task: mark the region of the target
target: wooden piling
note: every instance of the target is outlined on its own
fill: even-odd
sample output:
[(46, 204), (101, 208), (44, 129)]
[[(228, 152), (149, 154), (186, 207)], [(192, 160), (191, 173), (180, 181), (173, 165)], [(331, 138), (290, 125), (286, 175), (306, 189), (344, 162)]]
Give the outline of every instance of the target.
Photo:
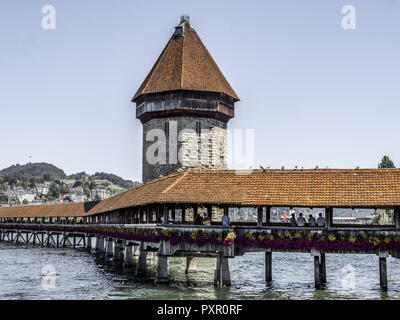
[(221, 253), (217, 258), (216, 269), (214, 275), (214, 285), (217, 286), (230, 286), (231, 284), (230, 274), (228, 258), (224, 257), (223, 257)]
[(118, 265), (122, 264), (122, 242), (119, 240), (114, 240), (114, 244), (113, 257), (112, 261), (114, 265)]
[(321, 274), (320, 261), (320, 256), (316, 255), (314, 257), (314, 272), (315, 284), (315, 288), (320, 289), (321, 285)]
[(272, 280), (272, 253), (271, 251), (267, 251), (266, 253), (265, 251), (265, 281), (267, 282), (271, 282)]
[(379, 260), (379, 264), (380, 282), (380, 286), (382, 290), (387, 291), (387, 268), (386, 257), (381, 257), (380, 255)]
[(106, 244), (106, 257), (110, 257), (113, 256), (114, 252), (113, 254), (113, 240), (110, 238), (108, 238)]
[(166, 256), (158, 255), (157, 264), (156, 279), (156, 283), (168, 283), (168, 257)]
[(133, 245), (130, 243), (126, 243), (125, 246), (124, 258), (123, 267), (126, 268), (132, 268), (133, 264)]
[(185, 274), (197, 272), (197, 263), (193, 256), (188, 256), (186, 259), (186, 265)]
[(136, 276), (141, 277), (145, 275), (146, 273), (146, 265), (147, 255), (147, 251), (144, 250), (143, 245), (144, 244), (141, 244), (140, 249), (137, 266), (136, 272)]
[(320, 257), (320, 270), (321, 280), (321, 284), (325, 284), (326, 282), (326, 264), (325, 253), (321, 252)]

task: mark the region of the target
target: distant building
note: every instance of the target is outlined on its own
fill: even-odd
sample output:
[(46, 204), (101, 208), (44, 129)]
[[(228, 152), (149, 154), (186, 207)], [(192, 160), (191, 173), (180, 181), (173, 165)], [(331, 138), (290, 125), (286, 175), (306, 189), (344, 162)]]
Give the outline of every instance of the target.
[(111, 196), (113, 194), (107, 190), (103, 188), (95, 188), (91, 190), (91, 198), (94, 199), (97, 197), (101, 199), (102, 200), (107, 198)]
[(36, 194), (32, 192), (23, 192), (21, 193), (20, 193), (19, 197), (18, 197), (21, 203), (25, 200), (29, 203), (31, 203), (35, 201)]
[(4, 193), (8, 198), (9, 199), (13, 199), (18, 198), (18, 199), (21, 203), (25, 200), (29, 202), (28, 203), (34, 202), (36, 194), (35, 193), (30, 191), (26, 191), (21, 188), (17, 188), (13, 189), (9, 189)]
[(85, 202), (87, 200), (87, 196), (85, 194), (81, 193), (74, 193), (76, 194), (72, 194), (68, 197), (74, 202)]
[(37, 194), (40, 195), (40, 194), (47, 195), (49, 191), (49, 189), (50, 183), (44, 182), (46, 183), (36, 185)]
[(83, 194), (83, 188), (82, 186), (78, 186), (76, 187), (75, 187), (71, 190), (74, 190), (72, 191), (78, 194)]

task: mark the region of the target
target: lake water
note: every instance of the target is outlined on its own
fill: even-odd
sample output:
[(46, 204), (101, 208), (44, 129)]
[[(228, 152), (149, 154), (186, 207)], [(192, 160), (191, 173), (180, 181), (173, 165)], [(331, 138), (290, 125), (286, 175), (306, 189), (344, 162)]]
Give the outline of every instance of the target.
[(389, 257), (387, 261), (388, 275), (388, 293), (381, 292), (379, 286), (378, 259), (376, 255), (350, 255), (326, 254), (327, 280), (327, 290), (315, 290), (313, 275), (313, 258), (307, 253), (273, 253), (273, 281), (271, 285), (264, 284), (264, 253), (251, 253), (230, 260), (232, 287), (214, 288), (213, 283), (213, 274), (215, 267), (215, 259), (205, 258), (197, 259), (197, 273), (185, 275), (186, 261), (182, 258), (169, 258), (170, 285), (154, 285), (155, 265), (149, 261), (149, 281), (136, 281), (133, 276), (113, 269), (105, 263), (105, 257), (77, 249), (61, 248), (50, 248), (27, 245), (0, 243), (0, 299), (179, 299), (400, 299), (400, 260)]

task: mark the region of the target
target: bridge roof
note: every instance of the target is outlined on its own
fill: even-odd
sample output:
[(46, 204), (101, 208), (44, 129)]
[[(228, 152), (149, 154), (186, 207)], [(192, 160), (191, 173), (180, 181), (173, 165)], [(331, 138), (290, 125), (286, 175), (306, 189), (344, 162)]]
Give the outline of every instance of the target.
[(94, 214), (129, 207), (157, 203), (229, 204), (239, 206), (257, 206), (261, 205), (299, 207), (385, 207), (400, 206), (400, 169), (319, 169), (297, 170), (244, 170), (207, 170), (192, 169), (167, 176), (136, 187), (114, 197), (104, 200), (91, 210), (89, 214)]
[(120, 209), (157, 203), (206, 204), (241, 206), (262, 206), (260, 205), (287, 207), (344, 207), (367, 208), (400, 206), (400, 169), (319, 169), (297, 170), (210, 170), (191, 169), (177, 173), (145, 183), (115, 196), (104, 200), (97, 204), (86, 204), (82, 203), (51, 205), (0, 208), (0, 217), (43, 217), (84, 216), (113, 211)]
[(0, 207), (0, 218), (4, 217), (7, 218), (19, 218), (24, 217), (24, 218), (47, 217), (81, 217), (87, 215), (90, 210), (99, 202), (97, 201), (91, 201), (93, 202), (79, 203), (53, 204), (49, 205), (36, 205), (26, 206), (4, 207)]

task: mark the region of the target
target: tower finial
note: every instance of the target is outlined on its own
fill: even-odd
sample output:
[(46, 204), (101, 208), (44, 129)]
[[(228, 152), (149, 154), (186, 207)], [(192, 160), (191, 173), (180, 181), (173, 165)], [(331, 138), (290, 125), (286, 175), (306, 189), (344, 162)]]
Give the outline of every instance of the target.
[(181, 23), (186, 22), (190, 22), (190, 18), (189, 15), (181, 15), (180, 21)]

